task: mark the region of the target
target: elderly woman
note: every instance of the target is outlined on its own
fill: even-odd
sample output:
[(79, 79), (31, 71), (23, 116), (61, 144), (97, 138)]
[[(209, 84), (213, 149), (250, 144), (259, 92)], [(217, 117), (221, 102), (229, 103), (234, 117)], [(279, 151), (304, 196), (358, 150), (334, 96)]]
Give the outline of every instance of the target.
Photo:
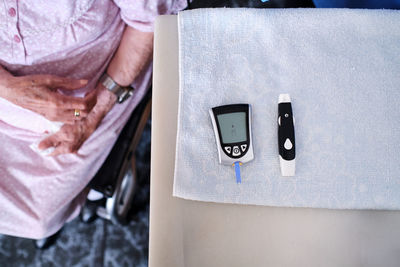
[[(186, 6), (186, 0), (61, 0), (52, 2), (41, 0), (3, 0), (0, 9), (0, 139), (1, 143), (0, 164), (0, 233), (36, 239), (48, 236), (58, 231), (65, 222), (76, 217), (86, 196), (84, 189), (106, 158), (123, 126), (148, 87), (151, 75), (150, 63), (152, 54), (153, 22), (157, 15), (177, 12)], [(135, 89), (132, 96), (121, 103), (116, 100), (131, 89), (126, 87), (132, 83)], [(45, 155), (41, 151), (51, 152)]]

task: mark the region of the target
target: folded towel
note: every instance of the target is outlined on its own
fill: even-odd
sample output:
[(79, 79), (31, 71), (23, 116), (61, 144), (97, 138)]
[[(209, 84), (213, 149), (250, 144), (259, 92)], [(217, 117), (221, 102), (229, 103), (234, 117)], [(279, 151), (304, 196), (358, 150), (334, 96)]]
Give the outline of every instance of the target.
[[(400, 11), (377, 10), (321, 9), (206, 9), (180, 12), (179, 17), (180, 90), (174, 190), (174, 196), (194, 200), (275, 206), (328, 208), (337, 209), (400, 209), (400, 106)], [(219, 165), (214, 134), (208, 111), (211, 107), (233, 103), (250, 103), (253, 109), (253, 126), (254, 160), (242, 166), (242, 184), (236, 184), (234, 167)], [(296, 150), (296, 176), (282, 178), (279, 167), (277, 129), (278, 98), (281, 93), (290, 93), (295, 118)]]

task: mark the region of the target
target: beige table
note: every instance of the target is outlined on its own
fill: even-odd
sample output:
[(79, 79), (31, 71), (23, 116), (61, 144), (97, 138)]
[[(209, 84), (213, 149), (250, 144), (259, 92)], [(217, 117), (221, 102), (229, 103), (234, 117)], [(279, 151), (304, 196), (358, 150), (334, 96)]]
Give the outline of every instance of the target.
[(150, 238), (149, 267), (164, 267), (197, 266), (201, 267), (224, 266), (359, 266), (400, 266), (400, 212), (310, 209), (298, 208), (281, 208), (240, 205), (220, 204), (183, 200), (172, 196), (178, 99), (178, 40), (176, 16), (162, 16), (157, 20), (155, 34), (152, 128), (150, 225)]

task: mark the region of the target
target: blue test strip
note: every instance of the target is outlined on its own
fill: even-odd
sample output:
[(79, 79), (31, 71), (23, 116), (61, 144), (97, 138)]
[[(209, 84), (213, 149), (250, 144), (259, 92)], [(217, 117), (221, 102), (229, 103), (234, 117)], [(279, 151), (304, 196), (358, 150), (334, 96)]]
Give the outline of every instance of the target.
[(238, 161), (234, 163), (235, 166), (236, 180), (237, 183), (241, 183), (241, 179), (240, 166), (240, 162)]

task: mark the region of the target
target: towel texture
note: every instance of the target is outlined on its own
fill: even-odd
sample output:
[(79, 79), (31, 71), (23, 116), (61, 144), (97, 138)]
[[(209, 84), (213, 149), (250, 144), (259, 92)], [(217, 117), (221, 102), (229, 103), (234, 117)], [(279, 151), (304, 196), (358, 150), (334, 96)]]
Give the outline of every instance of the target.
[[(296, 207), (311, 207), (341, 209), (400, 209), (400, 39), (400, 12), (387, 10), (307, 9), (256, 9), (203, 9), (179, 13), (180, 93), (174, 190), (174, 196), (195, 200), (230, 203)], [(253, 109), (253, 124), (254, 160), (242, 166), (242, 184), (236, 184), (234, 167), (219, 165), (214, 135), (208, 111), (211, 107), (234, 103), (250, 103)], [(277, 129), (278, 97), (280, 93), (290, 93), (295, 118), (296, 150), (296, 176), (282, 178), (279, 167)]]

